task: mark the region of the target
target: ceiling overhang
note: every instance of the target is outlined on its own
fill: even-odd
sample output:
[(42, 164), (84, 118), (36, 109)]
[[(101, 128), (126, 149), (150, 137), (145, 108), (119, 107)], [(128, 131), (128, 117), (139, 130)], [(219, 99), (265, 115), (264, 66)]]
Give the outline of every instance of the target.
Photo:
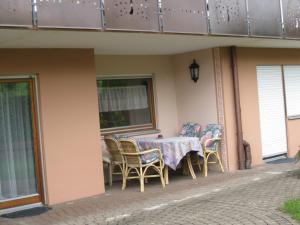
[(84, 31), (52, 30), (13, 29), (0, 29), (0, 48), (91, 48), (95, 50), (95, 54), (118, 55), (169, 55), (182, 53), (204, 49), (223, 46), (253, 47), (260, 48), (300, 48), (300, 41), (294, 40), (263, 38), (236, 37), (224, 36), (207, 36), (195, 35), (173, 34), (149, 33), (119, 32)]

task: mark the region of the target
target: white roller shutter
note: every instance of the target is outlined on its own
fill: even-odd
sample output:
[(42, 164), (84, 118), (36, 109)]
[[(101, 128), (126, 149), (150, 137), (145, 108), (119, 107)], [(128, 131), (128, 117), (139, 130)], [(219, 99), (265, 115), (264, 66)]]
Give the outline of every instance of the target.
[(286, 126), (285, 121), (284, 96), (283, 98), (282, 72), (281, 66), (257, 66), (257, 71), (258, 93), (259, 99), (260, 121), (261, 136), (262, 148), (262, 153), (263, 157), (267, 157), (281, 154), (287, 152)]
[(287, 113), (288, 117), (299, 117), (300, 115), (300, 66), (284, 66), (284, 75), (285, 83), (286, 101)]

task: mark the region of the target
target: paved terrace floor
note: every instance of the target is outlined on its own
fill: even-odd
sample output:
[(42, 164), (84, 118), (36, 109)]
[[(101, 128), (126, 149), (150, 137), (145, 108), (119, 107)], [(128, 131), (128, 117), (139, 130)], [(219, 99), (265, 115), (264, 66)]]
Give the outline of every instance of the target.
[(159, 182), (151, 181), (145, 187), (145, 193), (140, 193), (138, 183), (132, 182), (124, 192), (120, 190), (121, 183), (115, 183), (112, 189), (107, 188), (106, 194), (64, 204), (53, 206), (53, 210), (39, 216), (19, 219), (0, 219), (0, 225), (48, 225), (52, 224), (65, 225), (108, 225), (139, 224), (143, 225), (160, 224), (184, 225), (191, 224), (212, 225), (216, 224), (225, 225), (230, 224), (247, 225), (280, 224), (284, 225), (297, 224), (289, 215), (282, 213), (279, 209), (284, 201), (291, 198), (300, 197), (300, 179), (288, 172), (299, 167), (294, 164), (280, 164), (276, 165), (264, 165), (251, 170), (222, 174), (212, 172), (206, 179), (200, 176), (195, 180), (182, 176), (170, 177), (170, 184), (163, 190)]

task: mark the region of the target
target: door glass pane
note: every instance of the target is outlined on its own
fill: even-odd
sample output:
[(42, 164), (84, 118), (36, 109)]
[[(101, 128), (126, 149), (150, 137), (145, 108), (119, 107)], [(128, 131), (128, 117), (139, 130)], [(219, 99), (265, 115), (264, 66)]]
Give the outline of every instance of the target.
[(35, 172), (34, 153), (33, 131), (32, 124), (30, 85), (28, 82), (0, 82), (0, 201), (21, 197), (37, 193), (37, 189)]

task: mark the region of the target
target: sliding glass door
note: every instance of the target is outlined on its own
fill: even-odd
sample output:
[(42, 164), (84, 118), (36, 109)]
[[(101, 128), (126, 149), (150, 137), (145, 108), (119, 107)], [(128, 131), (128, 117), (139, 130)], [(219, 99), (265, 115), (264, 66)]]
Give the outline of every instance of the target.
[(31, 79), (0, 80), (0, 209), (23, 205), (40, 202), (42, 201), (42, 190), (38, 149), (38, 138), (35, 102), (34, 81)]

